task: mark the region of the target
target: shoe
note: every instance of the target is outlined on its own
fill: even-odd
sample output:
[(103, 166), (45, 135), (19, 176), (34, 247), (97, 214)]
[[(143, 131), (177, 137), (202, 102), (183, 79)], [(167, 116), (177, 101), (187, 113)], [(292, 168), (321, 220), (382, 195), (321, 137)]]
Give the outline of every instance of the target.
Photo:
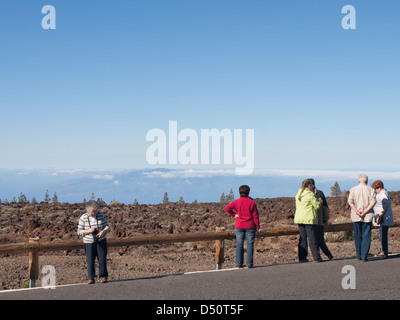
[(300, 262), (298, 263), (304, 263), (308, 262), (308, 259), (302, 259), (298, 261)]
[(108, 282), (106, 277), (102, 277), (101, 279), (100, 277), (100, 283), (107, 283)]
[(94, 284), (95, 283), (94, 280), (88, 280), (87, 284)]
[(375, 256), (384, 258), (388, 257), (388, 254), (383, 253), (385, 252), (381, 252)]

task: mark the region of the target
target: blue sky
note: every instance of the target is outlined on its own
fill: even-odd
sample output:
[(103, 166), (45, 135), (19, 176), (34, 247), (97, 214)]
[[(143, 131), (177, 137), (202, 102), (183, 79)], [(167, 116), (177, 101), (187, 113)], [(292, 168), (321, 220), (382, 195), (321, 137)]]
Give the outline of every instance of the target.
[[(400, 158), (398, 121), (400, 113), (399, 103), (400, 45), (398, 39), (400, 26), (398, 1), (262, 0), (187, 0), (111, 1), (5, 0), (0, 2), (0, 92), (1, 126), (0, 169), (115, 169), (150, 168), (144, 155), (150, 144), (145, 138), (148, 131), (154, 128), (168, 129), (168, 120), (178, 120), (178, 129), (255, 129), (255, 167), (259, 169), (320, 169), (397, 171)], [(356, 8), (357, 30), (343, 30), (341, 8), (348, 3)], [(49, 4), (56, 8), (56, 30), (45, 30), (41, 28), (42, 7)], [(199, 169), (203, 167), (186, 165), (168, 168)]]

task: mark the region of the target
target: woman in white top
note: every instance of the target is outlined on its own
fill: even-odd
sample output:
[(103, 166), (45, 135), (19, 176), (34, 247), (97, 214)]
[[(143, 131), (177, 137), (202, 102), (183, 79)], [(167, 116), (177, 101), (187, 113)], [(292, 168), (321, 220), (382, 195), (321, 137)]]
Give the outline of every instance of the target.
[(390, 195), (384, 187), (382, 180), (375, 180), (371, 186), (376, 192), (376, 203), (374, 207), (374, 215), (373, 226), (380, 226), (380, 236), (382, 251), (377, 256), (388, 257), (388, 232), (389, 226), (394, 225), (393, 211), (392, 211)]

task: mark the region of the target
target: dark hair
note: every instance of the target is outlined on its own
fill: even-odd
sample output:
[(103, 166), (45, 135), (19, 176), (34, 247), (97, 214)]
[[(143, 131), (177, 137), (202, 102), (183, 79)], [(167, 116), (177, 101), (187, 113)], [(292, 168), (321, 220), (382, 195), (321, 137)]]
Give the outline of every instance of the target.
[(379, 188), (382, 189), (384, 188), (383, 182), (381, 180), (377, 180), (373, 182), (371, 186), (372, 188), (376, 190), (377, 189)]
[(249, 196), (250, 191), (250, 187), (247, 185), (243, 185), (239, 187), (239, 192), (240, 196), (247, 197)]

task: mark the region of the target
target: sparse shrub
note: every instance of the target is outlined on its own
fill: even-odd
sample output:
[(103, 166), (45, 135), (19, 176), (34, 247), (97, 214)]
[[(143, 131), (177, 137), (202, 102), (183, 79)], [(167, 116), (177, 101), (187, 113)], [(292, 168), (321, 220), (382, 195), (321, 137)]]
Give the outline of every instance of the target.
[(44, 202), (47, 203), (51, 200), (48, 193), (48, 190), (46, 190), (45, 197), (44, 198)]
[(228, 196), (226, 196), (226, 202), (230, 203), (231, 202), (235, 199), (234, 194), (232, 189), (231, 188)]
[(29, 202), (27, 199), (26, 195), (21, 192), (19, 197), (18, 198), (18, 202), (22, 204), (25, 204)]
[(225, 193), (222, 193), (220, 199), (220, 203), (229, 203), (233, 201), (234, 200), (235, 200), (234, 194), (232, 189), (230, 189), (230, 191), (228, 195), (225, 195)]
[(111, 207), (115, 207), (122, 206), (122, 205), (123, 204), (118, 201), (115, 200), (111, 202), (110, 205)]
[(342, 192), (340, 187), (337, 181), (336, 180), (334, 184), (331, 188), (331, 196), (334, 197), (341, 197), (343, 194), (343, 192)]
[(168, 204), (169, 202), (168, 194), (169, 193), (165, 192), (163, 197), (162, 204)]
[[(325, 233), (325, 237), (326, 241), (333, 242), (337, 242), (348, 241), (353, 240), (353, 233), (352, 229), (347, 231), (329, 232)], [(352, 222), (350, 218), (344, 216), (340, 216), (334, 220), (332, 224), (339, 224), (350, 223)]]

